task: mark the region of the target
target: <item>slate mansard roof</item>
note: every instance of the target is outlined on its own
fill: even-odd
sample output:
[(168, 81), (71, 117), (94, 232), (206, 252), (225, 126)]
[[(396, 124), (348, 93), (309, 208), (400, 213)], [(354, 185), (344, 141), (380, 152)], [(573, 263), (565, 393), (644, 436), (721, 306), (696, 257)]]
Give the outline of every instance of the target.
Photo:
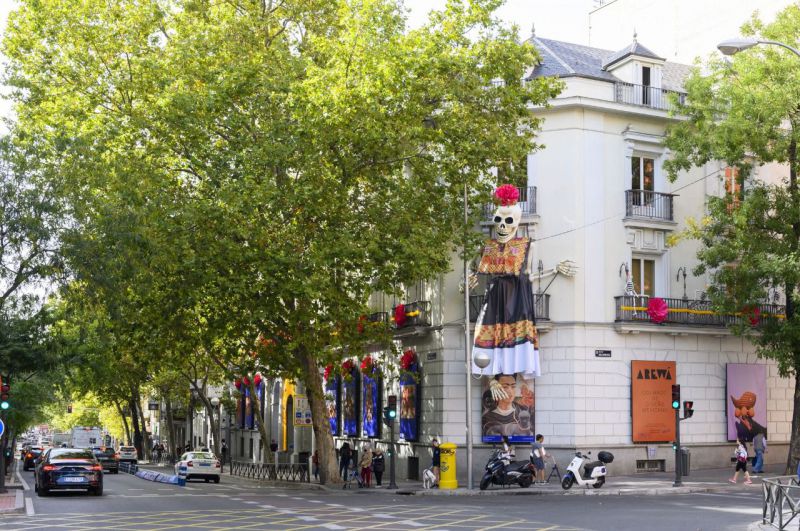
[[(623, 81), (605, 69), (632, 54), (653, 59), (660, 62), (664, 60), (634, 40), (632, 44), (617, 52), (549, 39), (534, 37), (530, 40), (541, 54), (541, 62), (529, 72), (527, 79), (542, 77), (583, 77), (612, 82)], [(691, 71), (692, 66), (676, 63), (664, 62), (662, 68), (662, 88), (669, 90), (683, 92), (683, 83)]]

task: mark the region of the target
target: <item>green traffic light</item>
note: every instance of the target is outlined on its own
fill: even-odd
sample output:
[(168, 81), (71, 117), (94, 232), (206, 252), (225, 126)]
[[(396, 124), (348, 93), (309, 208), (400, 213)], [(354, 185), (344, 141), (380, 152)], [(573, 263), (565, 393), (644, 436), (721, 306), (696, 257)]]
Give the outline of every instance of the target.
[(397, 414), (395, 410), (389, 410), (388, 415), (392, 419), (396, 417), (396, 413)]
[(5, 401), (1, 402), (0, 403), (0, 409), (5, 410), (9, 409), (10, 405), (9, 402)]
[(679, 402), (677, 401), (673, 401), (672, 404), (672, 408), (675, 409), (679, 409)]

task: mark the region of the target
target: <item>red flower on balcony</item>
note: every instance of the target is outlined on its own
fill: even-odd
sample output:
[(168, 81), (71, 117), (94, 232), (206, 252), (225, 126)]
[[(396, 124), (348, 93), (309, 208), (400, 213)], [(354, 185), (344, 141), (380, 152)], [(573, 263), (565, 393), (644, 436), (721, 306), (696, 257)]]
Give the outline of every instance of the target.
[(665, 321), (667, 317), (669, 309), (667, 303), (661, 298), (654, 297), (649, 299), (647, 312), (652, 322), (659, 324)]
[(416, 362), (417, 357), (415, 351), (411, 349), (408, 349), (401, 354), (400, 363), (401, 370), (405, 371), (409, 371), (412, 369), (412, 365)]
[(396, 327), (400, 328), (404, 326), (406, 322), (406, 318), (405, 305), (399, 303), (394, 309), (394, 319)]
[(341, 373), (344, 380), (349, 382), (353, 376), (353, 372), (355, 369), (355, 363), (351, 359), (347, 359), (342, 363), (341, 368)]
[(367, 320), (367, 316), (364, 315), (360, 315), (358, 321), (357, 326), (357, 330), (359, 334), (363, 334), (365, 329), (365, 324)]
[(361, 373), (367, 376), (374, 377), (378, 376), (380, 370), (374, 359), (368, 355), (361, 361), (360, 367)]
[(239, 380), (238, 378), (234, 380), (234, 385), (238, 391), (239, 390), (240, 390), (242, 386), (242, 382), (240, 378)]
[(494, 200), (496, 204), (503, 206), (510, 206), (516, 204), (519, 198), (519, 191), (516, 186), (509, 184), (504, 184), (496, 189), (494, 193)]
[(261, 385), (263, 378), (261, 374), (260, 373), (256, 373), (256, 374), (254, 377), (254, 381), (255, 387), (259, 387)]
[(760, 322), (760, 306), (747, 306), (742, 309), (742, 313), (746, 316), (751, 326), (757, 326)]
[(329, 379), (334, 368), (334, 364), (328, 364), (324, 369), (323, 377), (325, 381), (329, 380)]

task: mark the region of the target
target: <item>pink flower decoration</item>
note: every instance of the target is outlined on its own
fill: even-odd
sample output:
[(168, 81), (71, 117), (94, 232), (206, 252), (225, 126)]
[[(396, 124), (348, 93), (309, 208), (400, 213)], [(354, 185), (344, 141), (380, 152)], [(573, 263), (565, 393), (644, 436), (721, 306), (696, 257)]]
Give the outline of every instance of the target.
[(406, 321), (405, 306), (402, 304), (400, 304), (395, 307), (394, 312), (395, 323), (397, 328), (403, 327)]
[(515, 185), (505, 184), (496, 189), (494, 193), (495, 202), (500, 205), (505, 206), (510, 206), (516, 204), (519, 198), (519, 191)]
[(650, 317), (652, 322), (659, 324), (665, 321), (667, 317), (669, 309), (667, 303), (661, 298), (654, 297), (649, 299), (647, 312)]

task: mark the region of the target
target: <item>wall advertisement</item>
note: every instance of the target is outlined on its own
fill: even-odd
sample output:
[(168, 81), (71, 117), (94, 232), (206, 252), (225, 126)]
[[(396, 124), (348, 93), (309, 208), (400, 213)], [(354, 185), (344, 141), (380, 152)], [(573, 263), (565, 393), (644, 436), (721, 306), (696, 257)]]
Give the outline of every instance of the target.
[(669, 361), (645, 361), (633, 360), (631, 364), (631, 401), (632, 423), (632, 442), (637, 443), (661, 443), (673, 441), (675, 437), (675, 413), (671, 406), (672, 394), (672, 385), (677, 383), (676, 363)]
[(766, 364), (748, 364), (730, 363), (726, 365), (727, 380), (727, 436), (729, 441), (733, 441), (738, 438), (745, 442), (751, 442), (756, 434), (760, 432), (767, 434), (767, 389)]

